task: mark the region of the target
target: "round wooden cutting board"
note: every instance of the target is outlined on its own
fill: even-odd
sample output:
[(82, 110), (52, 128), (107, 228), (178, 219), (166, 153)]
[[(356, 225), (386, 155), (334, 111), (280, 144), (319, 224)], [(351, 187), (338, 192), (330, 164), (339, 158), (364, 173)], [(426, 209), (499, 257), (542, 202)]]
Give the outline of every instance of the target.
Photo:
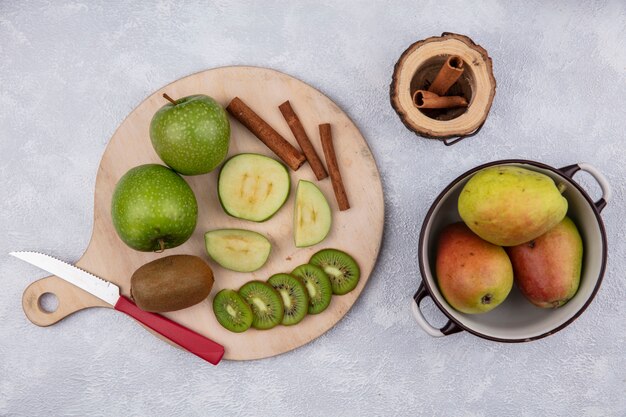
[[(366, 141), (348, 116), (332, 101), (317, 90), (297, 79), (274, 70), (252, 67), (224, 67), (197, 73), (174, 82), (157, 91), (140, 104), (124, 121), (110, 140), (100, 164), (96, 180), (93, 235), (86, 251), (76, 265), (118, 285), (125, 295), (129, 295), (131, 274), (145, 263), (163, 256), (177, 254), (194, 254), (208, 261), (215, 274), (215, 283), (211, 295), (198, 305), (164, 315), (224, 345), (226, 360), (248, 360), (269, 357), (302, 346), (326, 332), (346, 314), (364, 288), (375, 264), (382, 238), (384, 219), (383, 191), (377, 167)], [(351, 208), (343, 213), (338, 210), (330, 179), (317, 180), (306, 162), (297, 172), (290, 171), (292, 184), (290, 198), (274, 217), (261, 224), (229, 217), (221, 208), (216, 191), (218, 169), (209, 174), (185, 178), (194, 190), (199, 206), (198, 224), (192, 237), (183, 245), (160, 254), (138, 252), (126, 246), (118, 237), (112, 225), (110, 210), (112, 193), (117, 182), (130, 168), (147, 163), (162, 163), (152, 147), (149, 136), (149, 124), (155, 112), (166, 103), (163, 92), (175, 98), (196, 94), (205, 94), (214, 97), (224, 108), (236, 95), (242, 99), (284, 137), (297, 147), (296, 142), (277, 106), (289, 99), (319, 155), (324, 158), (317, 128), (320, 123), (331, 123), (335, 147)], [(309, 315), (299, 324), (291, 327), (279, 326), (267, 331), (249, 330), (241, 334), (231, 333), (218, 324), (212, 310), (212, 297), (223, 288), (237, 289), (250, 279), (265, 280), (275, 273), (292, 271), (295, 267), (308, 261), (312, 254), (323, 248), (337, 248), (350, 253), (361, 267), (361, 279), (356, 289), (344, 296), (334, 296), (328, 309), (317, 315)], [(208, 258), (204, 246), (204, 232), (221, 228), (239, 228), (257, 231), (267, 236), (273, 245), (269, 261), (255, 273), (239, 273), (226, 270)], [(79, 310), (90, 307), (111, 307), (95, 297), (53, 276), (35, 282), (24, 291), (23, 304), (27, 317), (37, 325), (48, 326)], [(332, 231), (323, 242), (308, 248), (296, 248), (293, 239), (293, 212), (295, 189), (299, 179), (307, 179), (318, 185), (329, 201), (333, 215)], [(231, 139), (229, 155), (253, 151), (279, 159), (243, 126), (231, 117)], [(59, 299), (58, 309), (51, 313), (42, 310), (38, 302), (40, 296), (47, 292), (55, 293)]]

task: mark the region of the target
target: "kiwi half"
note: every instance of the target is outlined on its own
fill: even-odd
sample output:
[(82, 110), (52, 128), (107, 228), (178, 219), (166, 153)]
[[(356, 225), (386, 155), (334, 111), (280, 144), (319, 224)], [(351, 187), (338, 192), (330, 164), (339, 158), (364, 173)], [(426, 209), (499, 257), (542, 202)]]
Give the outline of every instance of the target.
[(360, 270), (358, 265), (352, 257), (345, 252), (335, 249), (323, 249), (312, 256), (309, 263), (318, 266), (323, 269), (330, 279), (333, 293), (339, 295), (343, 295), (351, 291), (357, 286), (360, 276)]
[(239, 294), (251, 308), (253, 315), (252, 327), (261, 330), (271, 329), (282, 322), (284, 312), (284, 308), (281, 296), (271, 285), (261, 281), (250, 281), (242, 286), (239, 290)]
[(213, 311), (219, 323), (228, 330), (238, 333), (246, 331), (251, 325), (253, 321), (253, 314), (250, 307), (236, 291), (228, 289), (224, 289), (217, 293), (213, 300)]
[(288, 274), (278, 273), (269, 278), (268, 283), (274, 287), (281, 295), (284, 307), (284, 315), (281, 323), (286, 326), (297, 324), (306, 316), (309, 305), (309, 296), (306, 288), (302, 282), (297, 278)]
[(305, 264), (299, 266), (292, 271), (292, 275), (300, 279), (303, 283), (309, 295), (309, 299), (308, 314), (316, 314), (320, 313), (326, 309), (330, 303), (332, 298), (332, 286), (329, 278), (323, 270), (315, 265)]

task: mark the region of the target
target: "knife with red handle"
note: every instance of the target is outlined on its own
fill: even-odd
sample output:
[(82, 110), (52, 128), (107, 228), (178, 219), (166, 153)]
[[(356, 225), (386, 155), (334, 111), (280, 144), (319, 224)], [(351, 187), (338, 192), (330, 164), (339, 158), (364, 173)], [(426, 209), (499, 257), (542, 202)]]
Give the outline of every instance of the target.
[(130, 300), (120, 294), (119, 287), (77, 267), (59, 260), (48, 255), (34, 252), (12, 252), (11, 255), (45, 270), (90, 293), (113, 306), (115, 310), (123, 312), (181, 347), (214, 365), (218, 364), (224, 355), (224, 347), (213, 341), (161, 315), (142, 310)]

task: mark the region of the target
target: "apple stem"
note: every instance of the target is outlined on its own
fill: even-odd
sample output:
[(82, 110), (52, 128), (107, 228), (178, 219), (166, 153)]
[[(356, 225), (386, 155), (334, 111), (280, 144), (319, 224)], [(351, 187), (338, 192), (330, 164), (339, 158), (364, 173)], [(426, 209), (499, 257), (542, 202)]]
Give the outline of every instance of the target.
[(160, 253), (164, 252), (165, 248), (165, 243), (163, 239), (159, 239), (158, 241), (160, 248), (160, 249), (156, 251), (156, 253)]
[(176, 102), (176, 101), (171, 98), (168, 94), (164, 93), (163, 92), (163, 97), (173, 104), (174, 105), (178, 104)]

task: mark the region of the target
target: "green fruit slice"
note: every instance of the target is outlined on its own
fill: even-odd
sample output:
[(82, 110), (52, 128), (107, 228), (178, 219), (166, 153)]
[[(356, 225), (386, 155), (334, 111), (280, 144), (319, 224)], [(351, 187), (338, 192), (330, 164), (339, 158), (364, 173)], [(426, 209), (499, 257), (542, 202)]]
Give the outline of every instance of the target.
[(332, 286), (329, 278), (323, 270), (315, 265), (305, 264), (299, 266), (292, 271), (292, 275), (300, 279), (307, 290), (309, 297), (309, 303), (308, 314), (316, 314), (320, 313), (326, 309), (330, 303), (332, 298)]
[(351, 291), (357, 286), (360, 276), (360, 270), (358, 265), (352, 257), (345, 252), (335, 249), (324, 249), (313, 255), (309, 262), (314, 265), (321, 267), (330, 279), (332, 286), (333, 294), (342, 295)]
[(251, 231), (239, 229), (221, 229), (207, 232), (205, 235), (205, 244), (208, 255), (215, 261), (223, 267), (227, 269), (239, 272), (251, 272), (256, 270), (263, 266), (268, 259), (271, 249), (271, 244), (266, 237), (258, 233)]
[(290, 178), (286, 167), (274, 159), (258, 154), (240, 154), (234, 156), (227, 161), (221, 169), (218, 181), (218, 194), (220, 202), (225, 212), (234, 217), (259, 222), (265, 221), (274, 215), (284, 204), (289, 194), (290, 188)]
[(284, 308), (281, 296), (272, 286), (264, 282), (258, 281), (250, 281), (242, 286), (238, 292), (251, 308), (253, 315), (252, 327), (261, 330), (271, 329), (282, 322), (284, 312)]
[(280, 273), (282, 274), (276, 274), (269, 278), (268, 283), (274, 287), (281, 295), (284, 307), (284, 314), (282, 324), (286, 326), (297, 324), (306, 316), (309, 306), (309, 298), (307, 289), (301, 281), (297, 278), (288, 274)]
[(237, 292), (233, 290), (225, 289), (217, 293), (213, 301), (213, 310), (217, 320), (225, 329), (238, 333), (243, 332), (249, 328), (253, 321), (253, 314), (251, 308)]
[(314, 245), (322, 241), (329, 233), (332, 221), (331, 211), (328, 203), (324, 195), (316, 185), (308, 181), (300, 180), (297, 187), (294, 214), (294, 237), (296, 247), (305, 247)]

